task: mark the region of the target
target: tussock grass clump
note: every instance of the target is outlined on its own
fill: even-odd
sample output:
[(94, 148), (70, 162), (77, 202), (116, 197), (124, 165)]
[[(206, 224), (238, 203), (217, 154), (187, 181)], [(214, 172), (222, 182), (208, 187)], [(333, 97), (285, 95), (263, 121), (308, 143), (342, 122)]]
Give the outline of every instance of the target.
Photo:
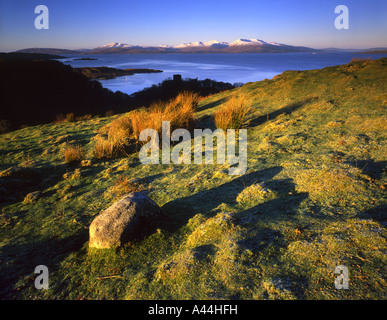
[(131, 125), (131, 120), (128, 115), (126, 115), (116, 119), (112, 122), (100, 129), (101, 134), (97, 135), (95, 139), (94, 156), (98, 159), (105, 158), (111, 158), (116, 157), (125, 153), (126, 146), (128, 146), (132, 130)]
[(115, 198), (119, 198), (126, 194), (134, 192), (139, 192), (143, 190), (143, 186), (142, 185), (138, 183), (133, 181), (134, 180), (129, 177), (124, 175), (120, 175), (116, 180), (116, 181), (113, 186), (109, 189), (109, 193), (115, 197)]
[(141, 130), (148, 129), (155, 129), (160, 135), (162, 127), (162, 121), (170, 121), (171, 131), (178, 128), (192, 129), (194, 124), (195, 114), (199, 100), (199, 94), (188, 92), (182, 92), (177, 97), (166, 102), (160, 101), (152, 104), (149, 109), (143, 109), (131, 113), (131, 124), (134, 138), (141, 144), (146, 143), (138, 141)]
[(297, 187), (297, 191), (302, 192), (308, 192), (310, 199), (327, 205), (345, 206), (352, 203), (354, 201), (364, 201), (373, 195), (368, 190), (365, 177), (358, 168), (341, 165), (332, 165), (300, 170), (296, 173), (294, 177)]
[(147, 109), (142, 109), (136, 110), (124, 116), (118, 118), (100, 130), (101, 134), (95, 138), (94, 156), (99, 159), (104, 158), (113, 158), (122, 155), (126, 155), (126, 149), (131, 143), (135, 142), (141, 145), (147, 142), (139, 140), (140, 134), (144, 129), (154, 129), (161, 135), (162, 125), (162, 121), (170, 121), (171, 131), (178, 128), (183, 128), (190, 129), (194, 126), (195, 113), (199, 100), (199, 94), (188, 92), (182, 92), (175, 98), (167, 102), (157, 102), (153, 104)]
[(215, 124), (217, 128), (225, 130), (230, 129), (238, 129), (242, 128), (247, 124), (246, 117), (250, 110), (251, 109), (248, 101), (245, 96), (232, 96), (219, 110), (214, 113), (214, 118)]
[(233, 218), (232, 214), (228, 213), (219, 213), (214, 217), (207, 220), (203, 223), (203, 217), (199, 214), (197, 218), (196, 216), (192, 219), (197, 221), (189, 222), (193, 225), (198, 224), (198, 225), (194, 230), (191, 235), (187, 237), (186, 246), (191, 248), (194, 247), (211, 243), (221, 243), (226, 237), (235, 233), (236, 231), (236, 227), (233, 222)]
[(148, 129), (154, 129), (159, 133), (161, 132), (163, 117), (163, 113), (159, 110), (154, 110), (150, 111), (145, 109), (141, 109), (131, 113), (131, 127), (133, 131), (133, 136), (136, 141), (140, 144), (146, 143), (139, 141), (140, 134), (143, 130)]
[(253, 184), (247, 187), (240, 192), (237, 197), (236, 200), (242, 207), (251, 207), (256, 205), (261, 204), (276, 197), (275, 193), (271, 190), (270, 189), (265, 187), (261, 184), (256, 183), (258, 184)]
[(85, 159), (85, 154), (81, 146), (82, 145), (71, 146), (73, 145), (68, 145), (64, 150), (65, 163), (71, 164), (69, 163), (79, 162)]

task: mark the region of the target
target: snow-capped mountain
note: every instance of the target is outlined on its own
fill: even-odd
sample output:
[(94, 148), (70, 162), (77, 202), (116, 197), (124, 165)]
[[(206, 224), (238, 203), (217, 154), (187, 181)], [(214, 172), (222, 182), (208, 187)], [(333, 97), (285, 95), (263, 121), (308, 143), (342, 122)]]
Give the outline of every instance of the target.
[(173, 47), (178, 49), (180, 48), (195, 47), (227, 47), (229, 43), (225, 42), (220, 42), (216, 40), (212, 40), (210, 41), (204, 42), (200, 42), (186, 43), (175, 46)]
[(94, 49), (103, 49), (120, 48), (130, 48), (134, 46), (122, 43), (115, 42), (113, 43), (108, 44), (101, 46), (100, 46)]
[(254, 45), (268, 45), (268, 43), (262, 40), (256, 39), (239, 39), (235, 41), (231, 43), (230, 42), (230, 46), (237, 46)]
[[(134, 54), (159, 53), (243, 53), (270, 53), (293, 52), (309, 52), (318, 51), (318, 50), (306, 47), (294, 46), (284, 44), (275, 42), (268, 42), (256, 38), (252, 39), (243, 39), (241, 38), (230, 43), (217, 41), (218, 40), (189, 42), (178, 45), (165, 45), (153, 46), (131, 45), (119, 42), (114, 42), (88, 50), (74, 50), (74, 53), (83, 54), (107, 54), (130, 53)], [(29, 49), (19, 50), (26, 52), (30, 51), (37, 52), (47, 50), (43, 48), (31, 48)], [(49, 49), (52, 51), (58, 49)]]
[(178, 48), (195, 47), (200, 47), (204, 46), (204, 43), (202, 42), (196, 42), (192, 43), (186, 43), (175, 46), (172, 47), (179, 49)]
[(306, 52), (315, 51), (315, 49), (304, 47), (293, 46), (275, 42), (267, 42), (258, 38), (246, 39), (241, 38), (230, 43), (217, 41), (218, 40), (189, 42), (173, 46), (169, 45), (149, 46), (130, 45), (122, 43), (116, 42), (92, 49), (89, 53), (175, 53), (179, 52), (186, 53), (264, 53), (287, 52)]
[(254, 45), (258, 46), (267, 45), (284, 46), (285, 45), (280, 43), (274, 42), (266, 42), (262, 40), (256, 39), (239, 39), (230, 43), (226, 42), (220, 42), (216, 40), (213, 40), (205, 42), (198, 41), (198, 42), (179, 44), (181, 45), (174, 46), (174, 48), (178, 48), (199, 47), (219, 47), (240, 46), (250, 46)]
[(212, 41), (204, 42), (204, 44), (205, 46), (220, 47), (228, 46), (228, 43), (226, 42), (220, 42), (216, 40), (210, 40)]

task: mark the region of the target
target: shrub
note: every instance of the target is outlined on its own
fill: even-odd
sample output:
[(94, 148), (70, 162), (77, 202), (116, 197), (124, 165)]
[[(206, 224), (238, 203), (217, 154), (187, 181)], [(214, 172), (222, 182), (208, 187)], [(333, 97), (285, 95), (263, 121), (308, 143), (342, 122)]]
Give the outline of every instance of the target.
[(214, 113), (214, 118), (215, 124), (217, 128), (225, 130), (230, 129), (239, 129), (243, 127), (247, 124), (246, 119), (247, 114), (250, 110), (247, 99), (243, 96), (232, 96), (219, 110)]
[(81, 146), (79, 145), (74, 146), (70, 145), (68, 145), (64, 150), (64, 155), (66, 164), (67, 163), (71, 163), (80, 161), (84, 159), (84, 151), (83, 151)]

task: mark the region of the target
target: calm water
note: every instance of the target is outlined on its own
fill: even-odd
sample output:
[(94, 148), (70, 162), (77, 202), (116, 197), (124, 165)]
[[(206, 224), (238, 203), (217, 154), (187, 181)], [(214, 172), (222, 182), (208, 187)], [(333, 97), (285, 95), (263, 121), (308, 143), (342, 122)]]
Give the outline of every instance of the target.
[(262, 53), (258, 54), (135, 54), (85, 55), (84, 57), (94, 58), (99, 60), (84, 61), (71, 60), (80, 56), (60, 60), (74, 67), (93, 67), (104, 66), (124, 69), (129, 68), (149, 68), (163, 70), (163, 73), (145, 74), (138, 74), (126, 77), (120, 77), (110, 80), (100, 80), (103, 86), (113, 91), (119, 91), (130, 94), (159, 83), (175, 74), (180, 74), (185, 78), (197, 78), (202, 81), (207, 78), (219, 81), (234, 83), (238, 82), (243, 83), (258, 81), (265, 79), (270, 79), (286, 70), (298, 70), (319, 69), (325, 67), (348, 63), (353, 58), (367, 58), (376, 59), (387, 56), (386, 54), (365, 54), (343, 53), (322, 54), (302, 53)]

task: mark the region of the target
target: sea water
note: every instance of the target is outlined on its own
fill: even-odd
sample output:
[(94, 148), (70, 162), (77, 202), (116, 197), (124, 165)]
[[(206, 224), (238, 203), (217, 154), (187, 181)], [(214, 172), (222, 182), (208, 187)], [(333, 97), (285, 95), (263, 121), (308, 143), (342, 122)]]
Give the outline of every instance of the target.
[[(105, 88), (130, 94), (159, 83), (171, 77), (175, 74), (180, 74), (184, 78), (196, 78), (200, 80), (209, 79), (232, 83), (244, 83), (270, 79), (287, 70), (305, 70), (316, 69), (348, 63), (354, 58), (365, 58), (376, 59), (387, 56), (387, 54), (360, 54), (347, 52), (343, 53), (314, 53), (261, 53), (217, 54), (117, 54), (70, 56), (59, 60), (74, 67), (97, 67), (104, 66), (122, 69), (133, 68), (146, 68), (162, 70), (162, 73), (146, 73), (124, 76), (109, 80), (99, 80)], [(98, 60), (73, 60), (80, 58), (90, 58)]]

